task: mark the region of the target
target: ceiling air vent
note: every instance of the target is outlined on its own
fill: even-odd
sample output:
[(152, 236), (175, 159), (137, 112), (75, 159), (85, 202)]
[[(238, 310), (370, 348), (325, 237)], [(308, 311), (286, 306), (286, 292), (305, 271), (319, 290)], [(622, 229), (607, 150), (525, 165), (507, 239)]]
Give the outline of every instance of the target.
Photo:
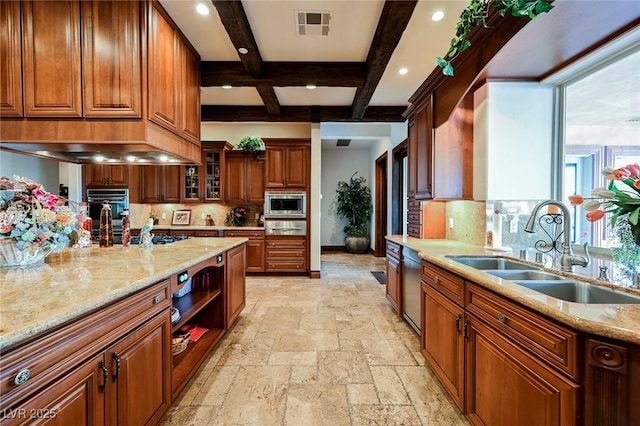
[(346, 147), (350, 145), (351, 140), (349, 139), (338, 139), (336, 145), (336, 146), (341, 147)]
[(296, 23), (298, 36), (329, 36), (330, 29), (330, 25), (332, 18), (332, 12), (328, 11), (302, 11), (298, 10), (296, 13)]

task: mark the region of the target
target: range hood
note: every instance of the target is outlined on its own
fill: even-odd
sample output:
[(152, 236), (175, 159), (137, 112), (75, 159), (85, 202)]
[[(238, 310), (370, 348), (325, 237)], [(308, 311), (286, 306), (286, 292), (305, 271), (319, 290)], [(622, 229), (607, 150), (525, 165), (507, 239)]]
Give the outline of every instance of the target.
[(137, 162), (147, 164), (201, 164), (201, 145), (189, 141), (147, 120), (137, 119), (129, 120), (81, 119), (77, 120), (25, 119), (3, 118), (0, 124), (0, 149), (38, 157), (79, 164), (101, 162), (115, 163), (129, 163)]

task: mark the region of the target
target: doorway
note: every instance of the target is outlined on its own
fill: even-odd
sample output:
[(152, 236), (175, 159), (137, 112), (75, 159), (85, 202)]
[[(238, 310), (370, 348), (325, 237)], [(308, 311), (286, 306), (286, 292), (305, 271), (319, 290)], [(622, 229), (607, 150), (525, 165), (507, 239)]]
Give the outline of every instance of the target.
[(407, 178), (408, 166), (407, 162), (408, 154), (408, 141), (406, 140), (395, 147), (392, 153), (393, 157), (392, 172), (392, 212), (392, 226), (391, 233), (395, 235), (407, 235), (406, 227), (407, 221)]
[(386, 257), (386, 244), (385, 237), (387, 233), (387, 169), (388, 155), (386, 151), (376, 159), (375, 168), (375, 217), (375, 233), (374, 256), (379, 257)]

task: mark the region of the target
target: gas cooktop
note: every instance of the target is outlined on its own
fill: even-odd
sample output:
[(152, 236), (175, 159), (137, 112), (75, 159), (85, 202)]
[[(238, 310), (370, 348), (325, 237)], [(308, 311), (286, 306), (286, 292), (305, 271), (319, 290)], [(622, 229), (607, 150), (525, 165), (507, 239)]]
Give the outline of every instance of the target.
[[(158, 244), (169, 244), (174, 242), (184, 240), (189, 238), (185, 235), (178, 235), (176, 236), (155, 236), (152, 238), (152, 242), (154, 245)], [(140, 236), (131, 236), (131, 245), (135, 245), (139, 244), (140, 240)], [(115, 236), (114, 239), (114, 244), (122, 244), (121, 236)], [(99, 239), (94, 238), (94, 242), (99, 242)]]

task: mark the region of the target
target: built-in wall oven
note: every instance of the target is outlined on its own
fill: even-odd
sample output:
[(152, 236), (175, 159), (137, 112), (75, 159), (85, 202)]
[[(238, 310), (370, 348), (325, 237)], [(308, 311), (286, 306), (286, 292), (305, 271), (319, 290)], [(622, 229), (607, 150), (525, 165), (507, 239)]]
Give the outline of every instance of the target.
[(267, 219), (274, 218), (306, 218), (307, 200), (307, 196), (306, 192), (300, 191), (267, 191), (265, 194), (264, 217)]
[(112, 221), (114, 232), (114, 238), (119, 239), (122, 234), (122, 212), (129, 209), (129, 189), (87, 189), (87, 201), (89, 209), (89, 215), (92, 219), (92, 238), (98, 238), (100, 226), (100, 214), (104, 201), (109, 201), (112, 211)]

